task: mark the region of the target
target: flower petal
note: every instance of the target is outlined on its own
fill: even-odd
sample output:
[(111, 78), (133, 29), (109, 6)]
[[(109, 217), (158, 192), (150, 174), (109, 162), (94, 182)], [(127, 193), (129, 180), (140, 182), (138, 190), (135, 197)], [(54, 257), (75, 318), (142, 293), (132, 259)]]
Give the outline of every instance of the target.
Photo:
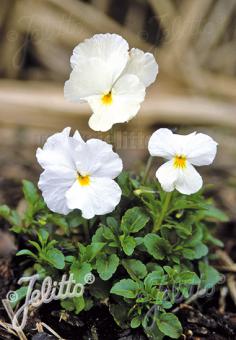
[(161, 128), (154, 132), (150, 138), (148, 145), (148, 147), (149, 151), (152, 156), (157, 156), (162, 157), (167, 159), (171, 159), (176, 153), (176, 148), (174, 143), (173, 142), (173, 134), (171, 130), (165, 128)]
[(124, 69), (127, 63), (128, 59), (128, 52), (129, 46), (126, 40), (116, 34), (112, 34), (108, 33), (106, 34), (95, 34), (92, 38), (88, 39), (76, 46), (73, 52), (71, 59), (71, 64), (72, 68), (80, 68), (87, 64), (89, 58), (98, 58), (102, 60), (107, 66), (107, 68), (112, 76), (113, 83), (120, 75)]
[(36, 156), (39, 163), (43, 168), (59, 166), (64, 168), (75, 169), (74, 157), (73, 153), (78, 143), (76, 140), (69, 136), (71, 128), (65, 128), (62, 132), (54, 134), (48, 138), (42, 149), (40, 148), (37, 149)]
[(79, 69), (75, 69), (71, 72), (69, 80), (65, 82), (64, 90), (64, 94), (65, 98), (71, 101), (77, 102), (84, 101), (86, 97), (98, 95), (100, 96), (103, 94), (107, 93), (111, 90), (113, 82), (113, 76), (104, 60), (96, 58), (91, 58), (86, 61)]
[(40, 176), (38, 186), (42, 193), (44, 199), (49, 209), (54, 212), (66, 215), (71, 211), (68, 207), (66, 201), (65, 194), (68, 190), (73, 184), (76, 178), (77, 172), (69, 169), (58, 167), (53, 168), (55, 169), (46, 169)]
[(202, 178), (200, 175), (192, 165), (188, 162), (187, 161), (186, 168), (184, 169), (179, 171), (177, 180), (175, 184), (175, 187), (180, 193), (188, 195), (193, 194), (200, 190), (203, 184)]
[(83, 144), (84, 143), (85, 143), (82, 138), (78, 130), (77, 129), (74, 133), (73, 138), (79, 142)]
[(81, 186), (77, 180), (69, 190), (68, 190), (66, 194), (67, 204), (70, 209), (80, 209), (82, 212), (82, 216), (87, 219), (91, 219), (96, 215), (103, 215), (112, 212), (120, 201), (121, 195), (122, 193), (120, 188), (117, 183), (113, 180), (108, 178), (101, 178), (91, 177), (89, 185), (85, 186)]
[(78, 148), (77, 151), (78, 156), (76, 162), (76, 166), (79, 173), (83, 175), (90, 175), (96, 177), (105, 177), (113, 179), (119, 175), (122, 170), (123, 166), (122, 161), (118, 155), (112, 151), (112, 146), (105, 142), (98, 139), (89, 139), (83, 146)]
[(175, 184), (178, 177), (179, 170), (174, 168), (173, 164), (173, 160), (170, 160), (159, 167), (156, 173), (156, 176), (162, 187), (164, 191), (169, 192), (173, 191), (175, 188)]
[(180, 193), (188, 195), (195, 193), (201, 189), (203, 183), (202, 178), (192, 165), (188, 162), (186, 162), (186, 169), (176, 169), (173, 164), (173, 160), (170, 160), (162, 165), (156, 172), (156, 176), (160, 183), (164, 191), (169, 192), (175, 189), (179, 191)]
[(91, 117), (89, 121), (89, 125), (93, 130), (98, 131), (106, 131), (110, 129), (113, 124), (127, 122), (136, 115), (140, 108), (140, 103), (144, 100), (145, 94), (145, 88), (136, 75), (125, 75), (118, 79), (118, 80), (114, 86), (112, 92), (112, 97), (113, 99), (110, 105), (103, 104), (99, 96), (89, 98), (87, 99), (93, 111), (93, 115)]
[(192, 164), (198, 166), (208, 165), (212, 163), (216, 155), (217, 149), (217, 143), (209, 136), (205, 134), (199, 133), (196, 134), (192, 135), (191, 139), (188, 141), (190, 142), (185, 145), (185, 151), (188, 161)]
[(145, 53), (139, 49), (132, 48), (130, 52), (130, 57), (126, 67), (123, 73), (124, 74), (135, 74), (141, 81), (145, 86), (146, 87), (150, 86), (155, 80), (158, 73), (158, 65), (152, 53)]

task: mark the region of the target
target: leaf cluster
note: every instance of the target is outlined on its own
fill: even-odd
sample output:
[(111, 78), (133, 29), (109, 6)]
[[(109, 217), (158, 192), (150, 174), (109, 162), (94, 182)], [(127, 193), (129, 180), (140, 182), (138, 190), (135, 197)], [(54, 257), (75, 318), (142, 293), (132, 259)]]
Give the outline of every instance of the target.
[[(48, 210), (34, 185), (28, 181), (23, 181), (23, 193), (28, 206), (22, 217), (15, 211), (6, 206), (0, 206), (0, 215), (9, 222), (14, 232), (27, 238), (29, 248), (20, 250), (17, 255), (25, 255), (31, 258), (33, 268), (44, 276), (52, 273), (73, 275), (76, 281), (86, 285), (85, 294), (79, 298), (68, 299), (61, 302), (62, 308), (78, 314), (82, 311), (87, 311), (95, 304), (106, 303), (116, 322), (122, 327), (143, 328), (148, 336), (154, 339), (161, 339), (165, 336), (178, 339), (182, 332), (182, 327), (176, 315), (171, 312), (173, 307), (183, 302), (199, 289), (211, 289), (221, 280), (220, 274), (209, 263), (209, 255), (211, 247), (222, 246), (222, 242), (214, 237), (213, 233), (216, 223), (227, 221), (227, 216), (215, 207), (211, 200), (205, 198), (202, 192), (189, 196), (185, 196), (174, 192), (159, 229), (154, 231), (154, 226), (161, 215), (165, 199), (165, 194), (155, 181), (143, 186), (139, 177), (124, 172), (117, 178), (123, 193), (122, 201), (113, 213), (106, 216), (99, 216), (87, 222), (83, 218), (78, 210), (65, 217), (52, 213)], [(91, 273), (95, 274), (96, 279), (94, 284), (87, 286), (84, 278)]]

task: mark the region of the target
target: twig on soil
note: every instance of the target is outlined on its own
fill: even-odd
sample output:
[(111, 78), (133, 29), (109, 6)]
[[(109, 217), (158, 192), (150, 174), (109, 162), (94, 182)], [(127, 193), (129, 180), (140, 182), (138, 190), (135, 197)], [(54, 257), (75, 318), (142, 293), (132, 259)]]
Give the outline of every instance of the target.
[(180, 306), (176, 307), (173, 311), (172, 309), (172, 313), (176, 313), (181, 309), (187, 305), (187, 306), (191, 304), (191, 303), (195, 301), (199, 298), (203, 296), (206, 293), (206, 289), (205, 288), (198, 291), (198, 292), (193, 295), (187, 300), (183, 303), (185, 304), (180, 304)]
[(43, 331), (42, 323), (41, 322), (37, 322), (36, 325), (36, 326), (38, 333), (42, 333)]
[(6, 330), (7, 332), (16, 336), (17, 336), (17, 333), (12, 329), (12, 325), (4, 322), (1, 320), (0, 321), (0, 328), (2, 328)]
[(50, 332), (56, 337), (61, 340), (66, 340), (63, 338), (50, 327), (50, 326), (43, 322), (39, 322), (38, 324), (37, 322), (37, 329), (42, 329), (43, 326), (45, 328)]
[(226, 297), (228, 293), (228, 288), (227, 286), (223, 286), (220, 290), (219, 306), (219, 312), (223, 314), (224, 314), (226, 305)]
[(236, 273), (236, 264), (230, 266), (229, 265), (219, 266), (215, 265), (215, 268), (221, 272), (232, 273)]
[[(9, 300), (5, 299), (1, 301), (3, 302), (2, 303), (11, 321), (12, 321), (14, 317), (14, 313)], [(27, 340), (27, 338), (24, 333), (23, 331), (16, 320), (16, 324), (17, 328), (15, 331), (16, 331), (18, 336), (20, 340)], [(12, 326), (11, 328), (13, 328)]]
[[(236, 306), (236, 287), (235, 274), (232, 274), (230, 273), (226, 275), (227, 287), (228, 285), (229, 292), (234, 303)], [(226, 252), (221, 250), (218, 250), (217, 253), (218, 256), (220, 261), (224, 263), (227, 267), (235, 268), (236, 265)]]

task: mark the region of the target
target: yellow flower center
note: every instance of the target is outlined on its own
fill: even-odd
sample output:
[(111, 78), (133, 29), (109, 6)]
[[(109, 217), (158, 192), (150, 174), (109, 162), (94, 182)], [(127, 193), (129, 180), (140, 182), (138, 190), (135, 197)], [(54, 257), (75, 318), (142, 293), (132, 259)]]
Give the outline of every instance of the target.
[(174, 167), (177, 168), (183, 169), (186, 168), (186, 156), (182, 155), (178, 156), (180, 155), (178, 155), (174, 157)]
[(102, 103), (105, 105), (111, 105), (113, 100), (111, 91), (108, 93), (103, 95), (101, 99)]
[(79, 174), (78, 173), (77, 179), (81, 186), (88, 186), (90, 183), (90, 177), (89, 175), (83, 176)]

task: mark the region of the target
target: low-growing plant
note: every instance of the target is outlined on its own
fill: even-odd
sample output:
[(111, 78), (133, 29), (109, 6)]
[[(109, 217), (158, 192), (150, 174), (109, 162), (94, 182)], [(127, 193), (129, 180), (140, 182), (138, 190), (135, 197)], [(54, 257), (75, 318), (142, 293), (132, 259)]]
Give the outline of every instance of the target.
[[(51, 213), (43, 203), (41, 197), (32, 183), (23, 181), (23, 190), (28, 206), (24, 214), (20, 216), (13, 210), (6, 206), (0, 206), (0, 214), (13, 226), (12, 230), (20, 236), (24, 235), (28, 241), (28, 247), (19, 251), (17, 255), (28, 256), (31, 260), (28, 265), (43, 277), (53, 274), (57, 277), (66, 273), (73, 273), (75, 281), (83, 284), (85, 275), (92, 272), (96, 278), (95, 283), (86, 288), (86, 293), (83, 297), (70, 299), (61, 302), (62, 308), (77, 313), (88, 310), (94, 305), (106, 303), (116, 322), (122, 327), (137, 327), (142, 326), (147, 334), (155, 339), (160, 339), (166, 335), (172, 338), (177, 338), (181, 335), (182, 327), (175, 314), (170, 311), (199, 289), (210, 289), (220, 281), (221, 276), (209, 263), (209, 246), (222, 246), (222, 242), (213, 236), (212, 231), (217, 221), (224, 221), (228, 218), (212, 204), (212, 200), (204, 198), (202, 191), (190, 196), (181, 195), (175, 190), (169, 200), (169, 205), (164, 214), (162, 213), (166, 195), (156, 181), (150, 181), (143, 186), (140, 178), (124, 171), (117, 179), (123, 193), (120, 205), (111, 214), (94, 218), (89, 225), (78, 210), (66, 216)], [(152, 231), (161, 215), (162, 222), (158, 230)]]

